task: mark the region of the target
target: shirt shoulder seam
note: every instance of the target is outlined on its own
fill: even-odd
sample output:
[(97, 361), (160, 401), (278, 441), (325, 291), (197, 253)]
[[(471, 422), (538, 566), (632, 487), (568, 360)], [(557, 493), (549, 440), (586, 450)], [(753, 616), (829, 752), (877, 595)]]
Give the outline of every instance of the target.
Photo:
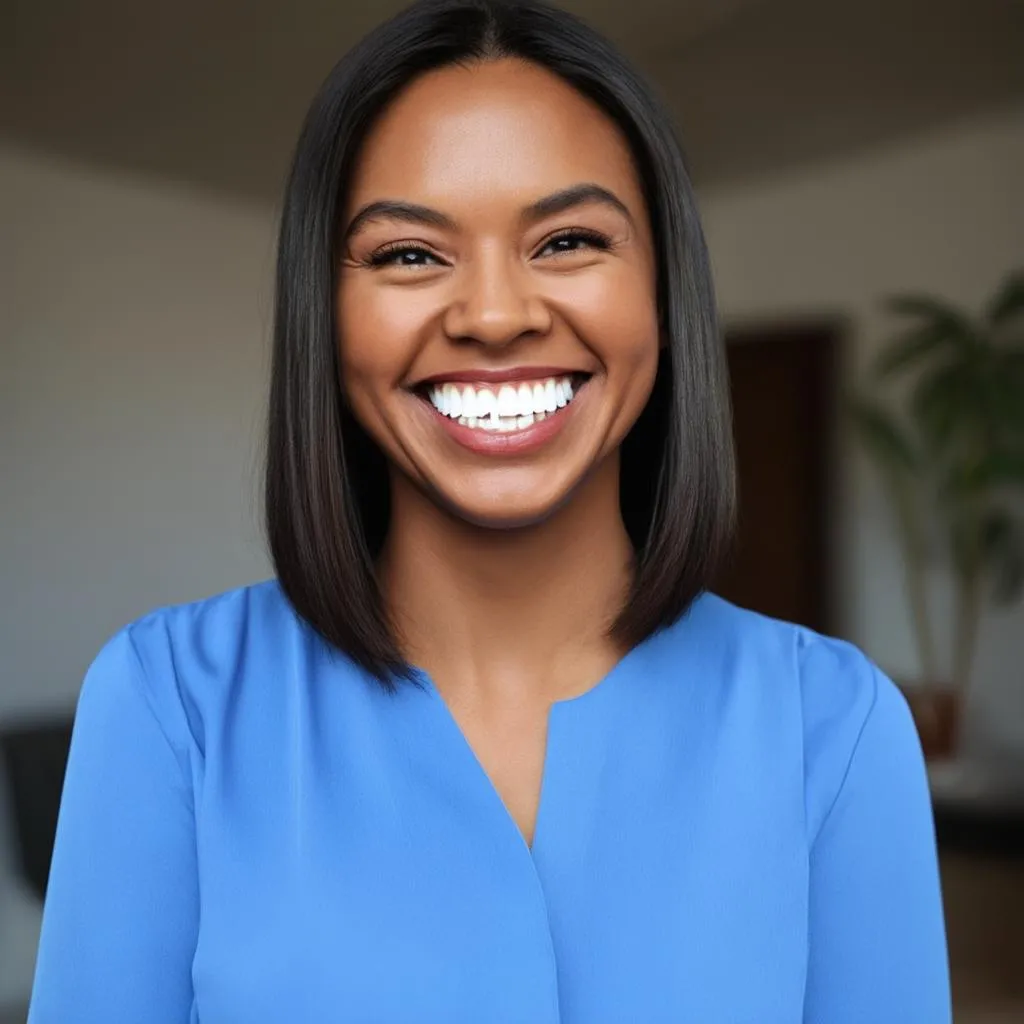
[(129, 628), (125, 633), (126, 640), (137, 670), (138, 678), (133, 681), (133, 685), (140, 695), (147, 710), (153, 719), (161, 735), (177, 765), (180, 772), (183, 785), (191, 803), (193, 799), (191, 782), (186, 766), (178, 749), (171, 738), (165, 725), (153, 702), (147, 687), (142, 681), (150, 678)]
[(868, 659), (863, 658), (870, 670), (872, 686), (872, 693), (870, 703), (859, 728), (839, 784), (833, 797), (822, 818), (812, 843), (812, 848), (817, 843), (818, 839), (824, 831), (846, 787), (855, 760), (868, 724), (872, 717), (878, 702), (879, 690), (879, 682), (877, 670)]

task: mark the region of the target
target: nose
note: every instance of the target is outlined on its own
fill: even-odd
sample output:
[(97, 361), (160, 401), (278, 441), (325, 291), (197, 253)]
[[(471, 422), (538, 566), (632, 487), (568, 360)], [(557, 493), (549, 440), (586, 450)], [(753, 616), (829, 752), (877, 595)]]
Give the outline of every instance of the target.
[(448, 336), (456, 340), (474, 341), (490, 346), (504, 346), (526, 335), (544, 334), (550, 329), (551, 317), (547, 305), (531, 286), (530, 273), (514, 255), (492, 250), (481, 255), (470, 264), (466, 264), (459, 275), (458, 292), (445, 312), (444, 328)]

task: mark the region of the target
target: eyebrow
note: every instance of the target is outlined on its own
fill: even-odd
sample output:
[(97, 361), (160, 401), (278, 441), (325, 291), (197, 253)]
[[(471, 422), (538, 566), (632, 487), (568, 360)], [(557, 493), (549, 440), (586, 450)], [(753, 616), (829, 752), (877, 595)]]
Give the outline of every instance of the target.
[[(524, 209), (520, 220), (527, 225), (587, 203), (599, 203), (617, 211), (633, 225), (633, 218), (625, 204), (612, 191), (593, 183), (582, 183), (559, 190), (532, 203)], [(446, 214), (427, 206), (398, 200), (378, 200), (366, 205), (354, 216), (345, 232), (345, 237), (349, 238), (355, 234), (368, 222), (374, 220), (388, 220), (415, 223), (444, 230), (455, 231), (458, 226), (455, 220)]]
[(416, 223), (445, 230), (454, 230), (457, 226), (454, 220), (441, 212), (425, 206), (396, 200), (379, 200), (366, 205), (354, 216), (345, 233), (346, 239), (355, 234), (368, 222), (374, 220), (389, 220)]
[(587, 203), (597, 203), (610, 207), (620, 213), (633, 225), (633, 219), (626, 205), (612, 192), (602, 186), (592, 183), (581, 183), (558, 191), (540, 199), (533, 203), (524, 210), (522, 220), (527, 223), (532, 223)]

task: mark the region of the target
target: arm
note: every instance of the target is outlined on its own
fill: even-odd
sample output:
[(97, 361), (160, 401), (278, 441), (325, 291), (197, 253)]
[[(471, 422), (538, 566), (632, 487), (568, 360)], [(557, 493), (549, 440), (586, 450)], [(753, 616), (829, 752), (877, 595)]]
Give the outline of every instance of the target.
[(192, 1002), (191, 967), (198, 926), (198, 893), (193, 810), (187, 751), (180, 742), (173, 745), (155, 711), (156, 704), (127, 631), (108, 642), (87, 673), (78, 704), (48, 886), (29, 1022), (37, 1024), (188, 1024)]
[(926, 774), (917, 735), (905, 701), (895, 686), (873, 668), (873, 697), (834, 801), (826, 813), (810, 849), (809, 959), (804, 1024), (947, 1024), (951, 1019), (948, 969), (934, 832)]

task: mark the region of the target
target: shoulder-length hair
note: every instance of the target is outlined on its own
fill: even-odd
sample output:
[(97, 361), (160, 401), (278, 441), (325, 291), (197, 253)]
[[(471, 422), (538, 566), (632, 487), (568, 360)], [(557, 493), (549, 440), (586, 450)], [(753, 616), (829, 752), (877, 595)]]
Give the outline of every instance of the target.
[(513, 57), (547, 68), (593, 101), (622, 131), (632, 151), (651, 219), (657, 266), (657, 302), (663, 346), (651, 399), (622, 446), (621, 501), (624, 520), (636, 552), (634, 585), (613, 630), (631, 646), (678, 619), (714, 577), (731, 538), (735, 500), (730, 408), (708, 259), (691, 185), (670, 121), (642, 78), (605, 38), (568, 13), (534, 0), (426, 0), (412, 5), (371, 32), (335, 66), (310, 107), (298, 142), (285, 194), (279, 237), (265, 488), (265, 516), (270, 549), (280, 585), (297, 612), (333, 647), (340, 649), (392, 691), (396, 677), (410, 677), (379, 588), (374, 563), (386, 531), (389, 505), (384, 459), (347, 410), (340, 384), (335, 307), (342, 213), (353, 166), (363, 140), (388, 101), (419, 74), (446, 66)]

